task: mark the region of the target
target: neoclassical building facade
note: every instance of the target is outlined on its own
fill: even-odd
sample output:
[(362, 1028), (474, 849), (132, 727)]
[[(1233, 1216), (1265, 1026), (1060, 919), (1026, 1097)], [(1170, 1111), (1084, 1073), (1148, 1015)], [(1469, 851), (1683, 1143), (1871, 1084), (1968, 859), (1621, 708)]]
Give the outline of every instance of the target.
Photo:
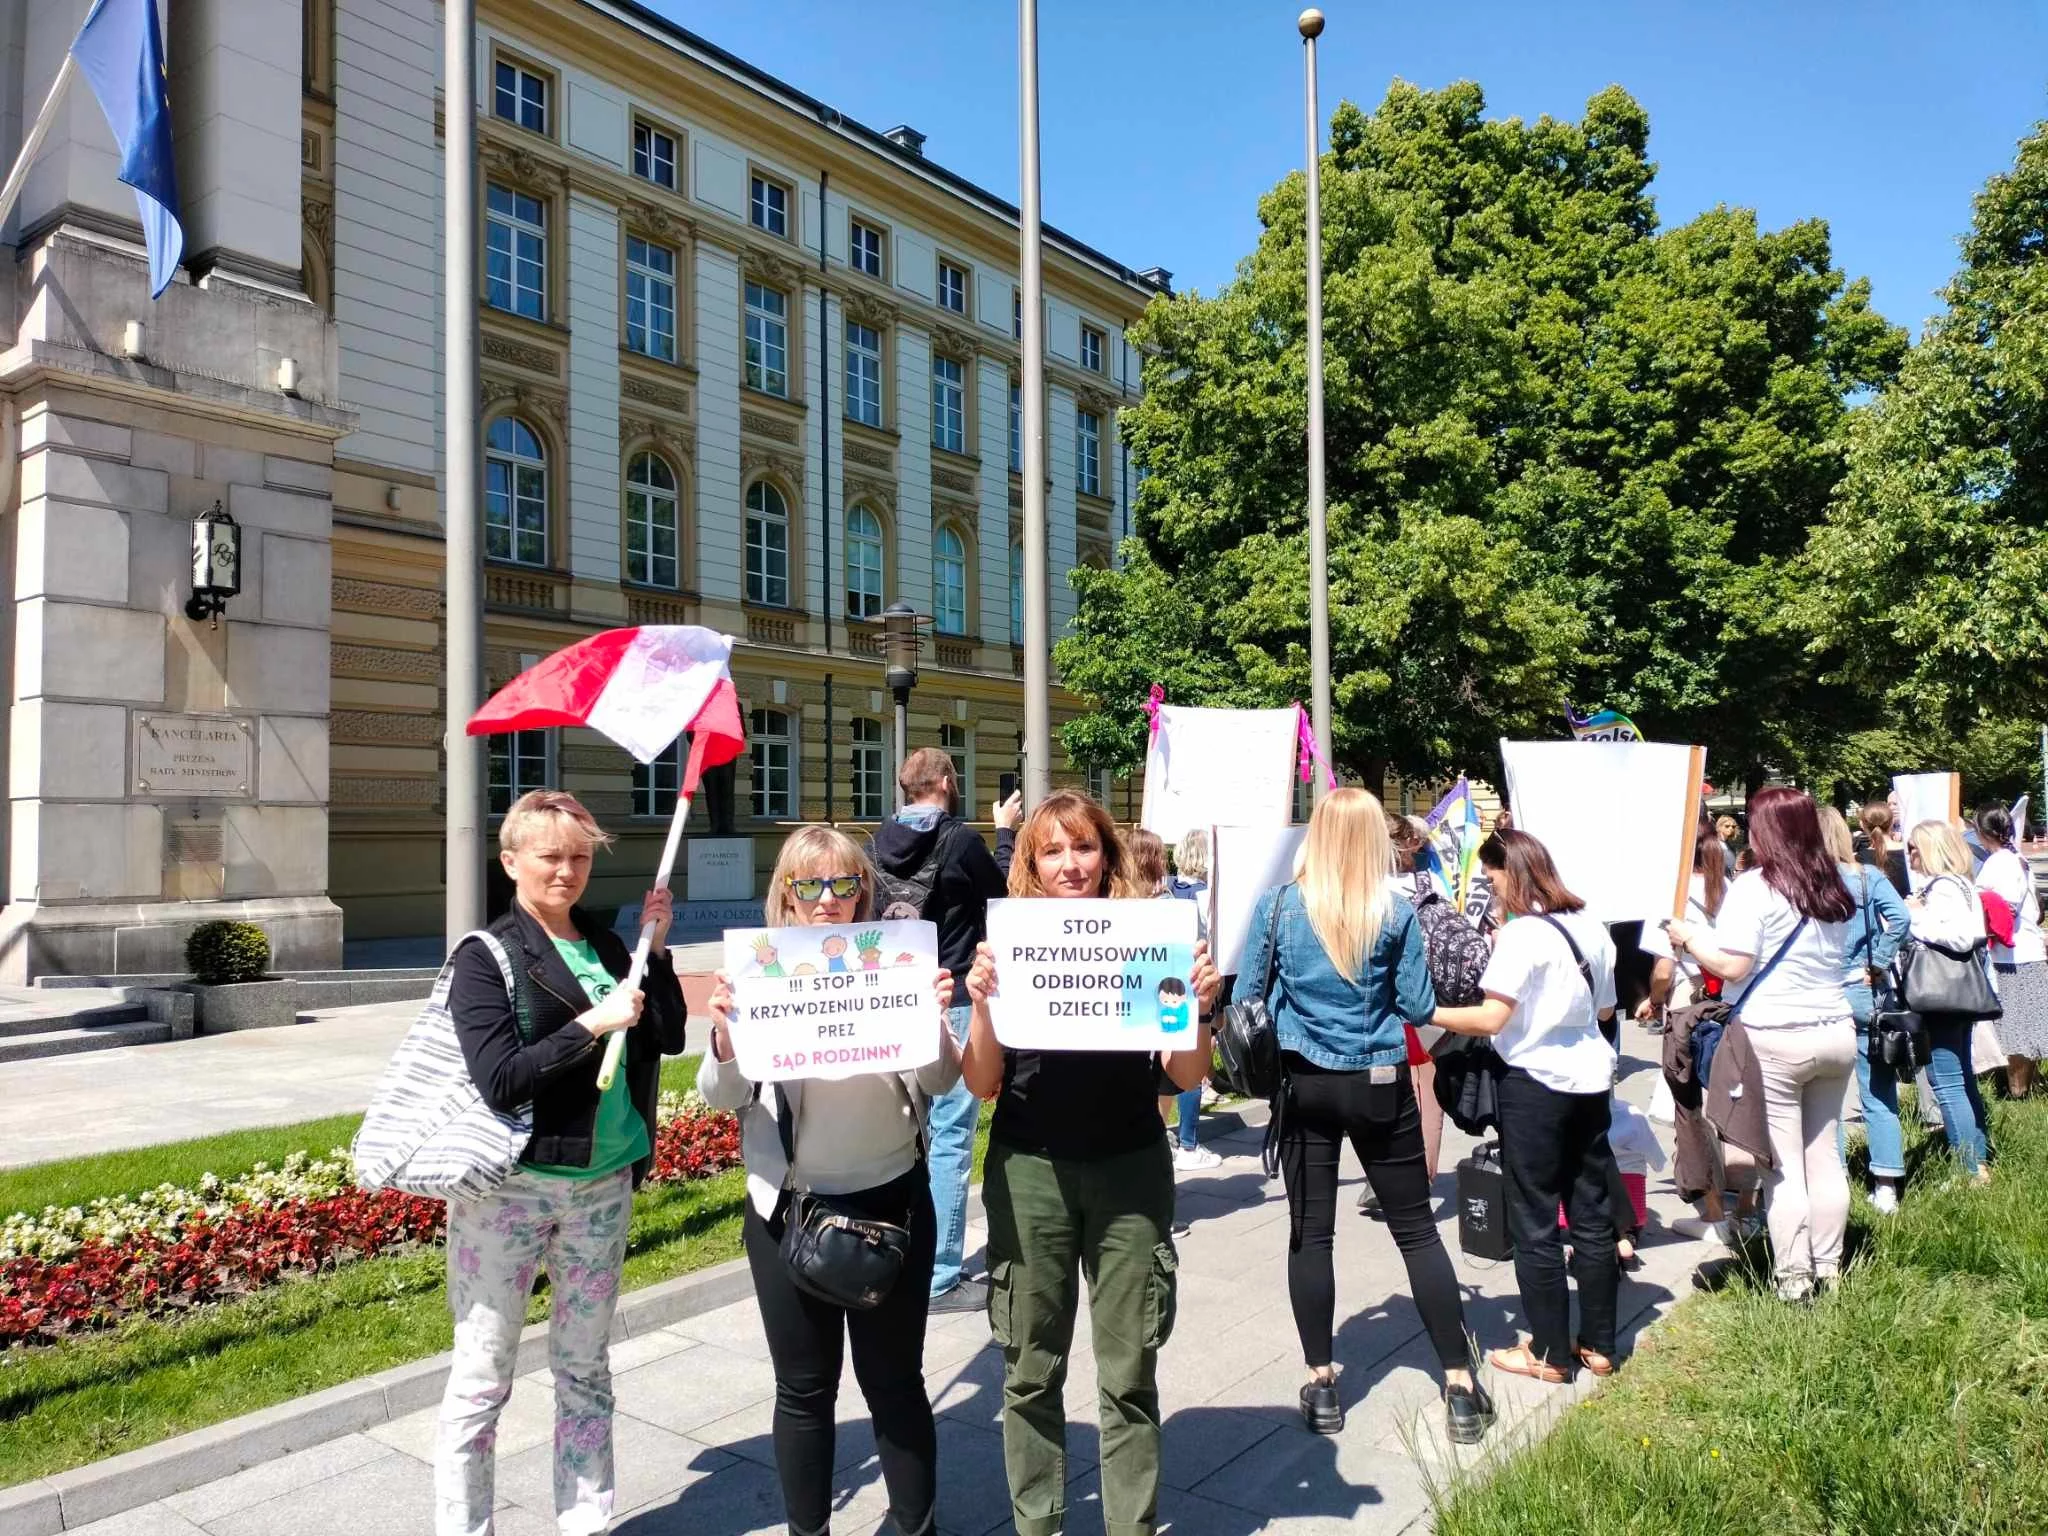
[[(780, 822), (877, 820), (891, 808), (892, 707), (883, 687), (877, 615), (900, 597), (934, 620), (906, 740), (951, 751), (982, 819), (1019, 755), (1021, 635), (1018, 228), (1013, 208), (946, 170), (908, 127), (879, 134), (648, 11), (620, 0), (484, 0), (478, 34), (485, 641), (489, 685), (585, 633), (627, 623), (701, 623), (730, 634), (753, 749), (691, 825), (754, 834), (756, 866), (772, 860)], [(303, 0), (302, 270), (305, 293), (335, 322), (339, 395), (355, 416), (333, 459), (329, 883), (351, 939), (438, 933), (441, 921), (442, 587), (438, 8), (427, 0)], [(1049, 230), (1045, 256), (1050, 559), (1054, 633), (1074, 612), (1066, 570), (1107, 561), (1126, 530), (1131, 472), (1115, 420), (1138, 389), (1137, 357), (1124, 331), (1168, 283)], [(642, 768), (595, 735), (542, 732), (492, 742), (493, 806), (539, 784), (576, 791), (624, 842), (597, 900), (626, 901), (644, 878), (674, 795), (677, 761)]]

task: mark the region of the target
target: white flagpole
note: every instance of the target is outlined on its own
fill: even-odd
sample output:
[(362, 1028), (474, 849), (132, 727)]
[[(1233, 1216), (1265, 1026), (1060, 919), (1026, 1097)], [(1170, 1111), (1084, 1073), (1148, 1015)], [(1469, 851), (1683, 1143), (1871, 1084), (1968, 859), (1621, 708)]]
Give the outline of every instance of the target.
[(68, 50), (40, 110), (0, 191), (0, 225), (4, 225), (12, 211), (54, 118), (58, 104), (76, 69), (73, 55)]
[[(657, 891), (667, 891), (701, 773), (702, 736), (694, 738), (684, 776), (686, 788), (679, 794), (658, 866), (654, 886)], [(643, 923), (624, 988), (628, 991), (639, 989), (644, 978), (657, 925), (651, 920)], [(613, 1033), (607, 1041), (598, 1079), (600, 1092), (610, 1089), (624, 1052), (627, 1031), (621, 1030)]]

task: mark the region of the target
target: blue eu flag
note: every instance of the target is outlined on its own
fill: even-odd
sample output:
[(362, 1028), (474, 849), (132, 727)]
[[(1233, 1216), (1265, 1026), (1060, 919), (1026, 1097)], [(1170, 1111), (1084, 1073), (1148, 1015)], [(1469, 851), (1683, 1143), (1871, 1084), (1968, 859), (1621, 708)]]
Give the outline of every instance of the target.
[(164, 54), (155, 0), (97, 0), (71, 48), (73, 59), (90, 84), (109, 123), (121, 157), (119, 179), (135, 190), (149, 256), (152, 298), (159, 296), (175, 275), (183, 253), (184, 235), (179, 219), (172, 132)]

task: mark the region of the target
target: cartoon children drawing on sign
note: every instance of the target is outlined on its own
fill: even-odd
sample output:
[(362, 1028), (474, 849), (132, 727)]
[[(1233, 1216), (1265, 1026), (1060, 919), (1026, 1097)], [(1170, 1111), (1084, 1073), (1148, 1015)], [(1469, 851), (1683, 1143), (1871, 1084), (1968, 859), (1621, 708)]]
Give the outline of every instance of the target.
[(760, 966), (760, 974), (769, 977), (780, 977), (784, 975), (776, 946), (764, 935), (753, 940), (756, 963)]
[(1168, 977), (1161, 980), (1158, 990), (1158, 1026), (1164, 1032), (1175, 1032), (1187, 1029), (1190, 1021), (1190, 1011), (1187, 983), (1177, 977)]
[(827, 970), (831, 973), (843, 973), (848, 971), (845, 956), (849, 946), (847, 938), (843, 935), (835, 933), (825, 938), (821, 945), (821, 952), (827, 959)]

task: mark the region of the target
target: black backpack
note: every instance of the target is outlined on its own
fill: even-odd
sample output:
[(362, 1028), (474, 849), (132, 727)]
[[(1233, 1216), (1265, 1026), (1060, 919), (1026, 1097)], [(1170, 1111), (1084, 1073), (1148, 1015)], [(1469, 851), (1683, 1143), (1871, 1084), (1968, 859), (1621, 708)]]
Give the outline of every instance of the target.
[(877, 870), (877, 889), (874, 916), (880, 920), (914, 920), (924, 918), (936, 886), (951, 839), (965, 824), (955, 821), (942, 828), (929, 853), (915, 871), (906, 876)]
[(1489, 945), (1478, 929), (1432, 886), (1425, 887), (1419, 880), (1414, 900), (1425, 947), (1427, 967), (1439, 1005), (1454, 1007), (1473, 1006), (1484, 1000), (1480, 980), (1492, 953)]

